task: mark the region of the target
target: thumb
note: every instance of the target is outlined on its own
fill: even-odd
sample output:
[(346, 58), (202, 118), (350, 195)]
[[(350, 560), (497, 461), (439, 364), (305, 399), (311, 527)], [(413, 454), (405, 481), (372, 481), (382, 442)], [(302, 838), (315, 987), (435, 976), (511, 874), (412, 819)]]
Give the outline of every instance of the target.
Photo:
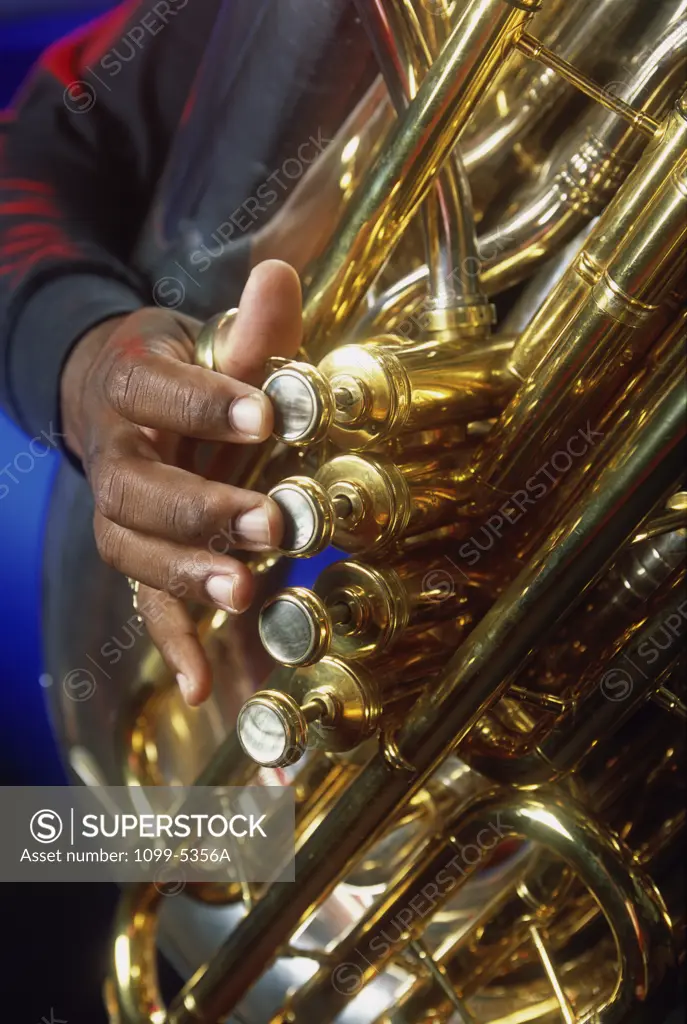
[(290, 265), (278, 260), (267, 260), (257, 265), (250, 275), (242, 294), (237, 315), (226, 334), (215, 339), (214, 356), (217, 370), (238, 380), (258, 386), (263, 382), (266, 361), (273, 356), (293, 357), (297, 353), (302, 337), (302, 301), (300, 281), (297, 273)]

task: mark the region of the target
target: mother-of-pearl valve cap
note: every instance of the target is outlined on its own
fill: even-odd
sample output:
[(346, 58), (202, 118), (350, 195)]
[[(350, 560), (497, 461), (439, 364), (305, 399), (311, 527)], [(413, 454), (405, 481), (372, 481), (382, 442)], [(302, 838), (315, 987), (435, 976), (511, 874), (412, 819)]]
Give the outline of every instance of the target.
[(288, 445), (298, 447), (314, 444), (323, 439), (327, 434), (335, 412), (335, 399), (329, 383), (316, 368), (307, 363), (293, 361), (284, 363), (271, 374), (263, 385), (262, 390), (270, 398), (274, 411), (274, 437)]
[(324, 550), (332, 541), (337, 517), (348, 514), (352, 505), (344, 493), (332, 496), (318, 481), (306, 476), (293, 476), (285, 479), (269, 491), (269, 495), (281, 509), (284, 522), (284, 533), (280, 550), (291, 557), (310, 557)]
[(246, 702), (239, 713), (237, 721), (237, 734), (244, 752), (257, 763), (265, 767), (285, 767), (299, 761), (306, 751), (308, 742), (308, 723), (314, 719), (326, 715), (327, 708), (324, 702), (312, 701), (302, 706), (289, 694), (280, 691), (264, 690)]
[(323, 601), (313, 592), (301, 587), (285, 588), (268, 599), (261, 609), (259, 623), (260, 638), (265, 649), (279, 663), (286, 666), (302, 666), (314, 664), (330, 651), (332, 636), (332, 619)]
[(379, 680), (361, 666), (356, 668), (337, 658), (325, 657), (313, 667), (296, 667), (291, 676), (288, 693), (271, 690), (260, 691), (247, 701), (239, 713), (237, 724), (237, 735), (246, 754), (264, 767), (286, 766), (298, 762), (308, 748), (322, 749), (332, 752), (352, 751), (370, 737), (378, 727), (383, 708)]

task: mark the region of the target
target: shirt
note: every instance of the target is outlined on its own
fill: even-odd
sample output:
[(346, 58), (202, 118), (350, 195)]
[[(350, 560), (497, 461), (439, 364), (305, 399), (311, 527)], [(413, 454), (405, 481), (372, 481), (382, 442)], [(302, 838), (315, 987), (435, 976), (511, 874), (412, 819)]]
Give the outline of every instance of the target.
[(74, 342), (103, 321), (153, 303), (181, 309), (202, 319), (236, 303), (246, 276), (251, 232), (273, 214), (288, 193), (287, 160), (307, 141), (323, 144), (340, 125), (371, 79), (370, 51), (350, 0), (130, 0), (49, 49), (32, 73), (0, 126), (0, 402), (27, 434), (37, 437), (59, 425), (59, 378)]

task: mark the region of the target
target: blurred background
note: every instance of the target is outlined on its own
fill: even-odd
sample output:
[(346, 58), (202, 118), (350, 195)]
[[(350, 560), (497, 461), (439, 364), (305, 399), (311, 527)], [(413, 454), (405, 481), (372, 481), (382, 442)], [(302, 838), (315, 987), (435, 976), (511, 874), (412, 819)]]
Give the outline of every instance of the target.
[[(0, 683), (2, 687), (0, 723), (0, 785), (60, 784), (64, 778), (44, 709), (43, 694), (39, 681), (42, 671), (39, 583), (45, 513), (58, 458), (53, 452), (38, 460), (24, 476), (11, 471), (15, 457), (26, 450), (26, 438), (0, 413), (0, 470), (8, 466), (18, 483), (3, 475), (10, 491), (0, 500)], [(0, 885), (0, 915), (5, 923), (2, 991), (4, 1017), (20, 1024), (99, 1024), (104, 1021), (100, 993), (117, 890), (111, 885)], [(35, 60), (52, 41), (116, 5), (108, 0), (0, 0), (0, 112), (6, 110)]]
[[(5, 773), (21, 778), (23, 782), (60, 782), (59, 766), (43, 711), (43, 698), (38, 680), (42, 673), (38, 593), (42, 532), (48, 497), (58, 458), (53, 452), (36, 461), (30, 472), (20, 475), (11, 469), (17, 455), (26, 450), (26, 439), (0, 412), (0, 470), (7, 466), (18, 481), (14, 485), (8, 473), (3, 478), (10, 490), (0, 501), (0, 553), (4, 586), (0, 587), (0, 678), (3, 684), (3, 714), (0, 718), (1, 739), (0, 752)], [(18, 88), (43, 50), (55, 40), (116, 5), (110, 0), (0, 0), (0, 112), (9, 108)]]

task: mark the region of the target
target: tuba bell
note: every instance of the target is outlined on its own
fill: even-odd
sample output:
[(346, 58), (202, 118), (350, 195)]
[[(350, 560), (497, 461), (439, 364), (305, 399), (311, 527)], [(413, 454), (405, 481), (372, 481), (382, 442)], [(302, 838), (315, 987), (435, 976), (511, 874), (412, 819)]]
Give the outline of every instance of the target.
[[(119, 694), (54, 709), (70, 765), (81, 781), (140, 785), (289, 785), (295, 794), (295, 884), (194, 884), (170, 901), (152, 883), (128, 886), (121, 897), (105, 994), (110, 1024), (554, 1024), (646, 1024), (665, 1021), (677, 1003), (684, 958), (684, 757), (687, 497), (684, 473), (687, 196), (687, 1), (678, 0), (354, 0), (348, 13), (374, 67), (337, 107), (337, 133), (322, 157), (338, 200), (325, 243), (304, 272), (304, 343), (296, 359), (271, 362), (262, 387), (275, 407), (275, 436), (230, 482), (260, 487), (279, 503), (287, 525), (282, 549), (252, 562), (262, 592), (260, 614), (240, 627), (223, 612), (199, 613), (201, 632), (215, 669), (215, 694), (198, 712), (185, 708), (156, 651), (141, 644), (121, 659)], [(105, 610), (100, 633), (125, 620), (131, 596), (112, 577), (94, 572), (88, 595)], [(217, 336), (232, 326), (217, 274), (201, 301), (206, 366)], [(162, 995), (156, 961), (158, 944), (185, 978), (181, 992)], [(69, 665), (73, 638), (51, 638), (48, 659)]]

